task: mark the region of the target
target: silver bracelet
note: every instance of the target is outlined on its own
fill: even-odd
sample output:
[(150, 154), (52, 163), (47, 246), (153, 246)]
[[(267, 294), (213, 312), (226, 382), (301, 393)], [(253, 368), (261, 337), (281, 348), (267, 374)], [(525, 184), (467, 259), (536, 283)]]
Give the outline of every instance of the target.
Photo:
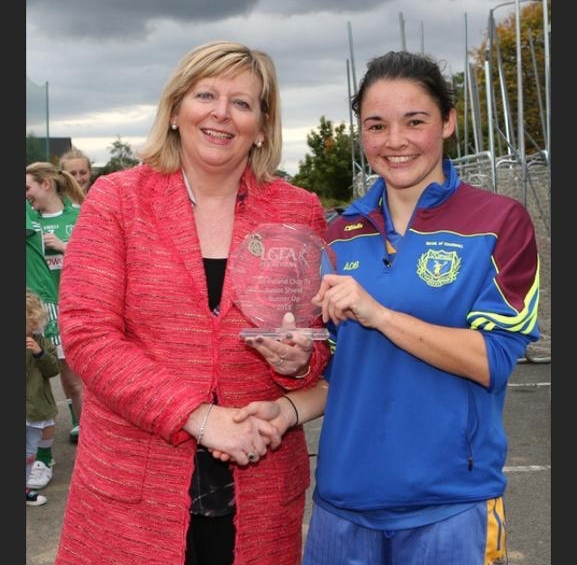
[(214, 405), (214, 403), (210, 403), (206, 412), (205, 413), (204, 417), (199, 430), (197, 438), (197, 444), (200, 444), (205, 432), (206, 427), (208, 419), (208, 417)]

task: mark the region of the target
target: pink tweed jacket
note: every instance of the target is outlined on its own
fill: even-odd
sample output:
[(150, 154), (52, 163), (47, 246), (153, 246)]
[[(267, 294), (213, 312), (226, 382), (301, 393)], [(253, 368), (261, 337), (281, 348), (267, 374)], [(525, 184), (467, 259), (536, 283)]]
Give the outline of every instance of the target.
[[(190, 519), (188, 490), (192, 474), (196, 441), (181, 429), (190, 412), (216, 392), (220, 404), (237, 407), (256, 399), (274, 399), (289, 389), (312, 385), (319, 377), (330, 355), (325, 342), (315, 342), (311, 374), (301, 381), (277, 375), (255, 350), (245, 347), (237, 333), (249, 323), (233, 302), (235, 297), (228, 271), (225, 276), (219, 317), (210, 314), (205, 273), (190, 202), (181, 173), (159, 174), (144, 164), (132, 169), (101, 177), (94, 183), (84, 204), (66, 253), (60, 289), (60, 328), (68, 362), (81, 377), (85, 386), (81, 431), (55, 565), (175, 565), (184, 563), (186, 533)], [(305, 494), (310, 481), (308, 453), (303, 428), (287, 431), (281, 447), (250, 467), (233, 467), (237, 503), (235, 565), (297, 565), (300, 561)], [(237, 201), (232, 250), (260, 223), (280, 221), (306, 224), (322, 235), (326, 223), (318, 196), (279, 179), (259, 186), (249, 170), (244, 173)]]

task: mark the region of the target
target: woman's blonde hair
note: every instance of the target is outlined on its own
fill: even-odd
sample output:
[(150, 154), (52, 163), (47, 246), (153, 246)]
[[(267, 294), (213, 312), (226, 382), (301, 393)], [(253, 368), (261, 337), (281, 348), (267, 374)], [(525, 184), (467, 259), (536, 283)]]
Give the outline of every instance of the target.
[(86, 154), (76, 147), (72, 147), (72, 148), (61, 155), (59, 159), (59, 165), (60, 169), (64, 170), (63, 166), (65, 162), (70, 160), (81, 159), (85, 160), (87, 169), (89, 173), (92, 173), (92, 164), (89, 158)]
[(259, 50), (253, 50), (241, 44), (227, 41), (215, 41), (198, 46), (187, 53), (180, 61), (163, 89), (155, 118), (147, 139), (139, 155), (143, 162), (148, 164), (158, 171), (168, 173), (181, 169), (181, 148), (179, 131), (171, 129), (171, 120), (187, 92), (201, 79), (223, 75), (234, 77), (247, 70), (253, 73), (262, 83), (260, 102), (263, 119), (263, 131), (265, 136), (262, 147), (252, 147), (249, 154), (248, 162), (258, 181), (271, 180), (277, 170), (281, 160), (282, 142), (282, 130), (279, 88), (275, 66), (270, 56)]
[(51, 162), (35, 162), (30, 164), (26, 168), (26, 173), (32, 176), (36, 182), (42, 182), (48, 179), (53, 185), (57, 193), (60, 197), (62, 201), (66, 204), (66, 198), (79, 205), (84, 201), (86, 195), (74, 177), (67, 171), (57, 169)]

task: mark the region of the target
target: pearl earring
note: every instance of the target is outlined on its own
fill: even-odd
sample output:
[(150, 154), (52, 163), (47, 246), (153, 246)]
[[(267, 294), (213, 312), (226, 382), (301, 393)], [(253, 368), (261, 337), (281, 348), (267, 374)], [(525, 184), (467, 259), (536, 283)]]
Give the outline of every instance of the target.
[(179, 128), (178, 127), (176, 123), (172, 123), (171, 126), (170, 126), (173, 131), (175, 131)]
[(262, 149), (263, 143), (262, 141), (258, 141), (256, 144), (256, 147), (260, 149), (261, 147)]

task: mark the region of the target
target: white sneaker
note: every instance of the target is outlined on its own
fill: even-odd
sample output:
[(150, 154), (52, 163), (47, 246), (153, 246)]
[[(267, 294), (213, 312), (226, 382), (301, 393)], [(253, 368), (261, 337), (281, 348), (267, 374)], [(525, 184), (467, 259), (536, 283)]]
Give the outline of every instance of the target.
[(35, 461), (31, 470), (27, 484), (27, 488), (34, 490), (39, 490), (47, 486), (50, 481), (52, 480), (53, 472), (51, 467), (49, 467), (40, 461)]
[(39, 506), (43, 505), (47, 502), (47, 498), (45, 496), (41, 495), (34, 491), (26, 492), (26, 506)]

